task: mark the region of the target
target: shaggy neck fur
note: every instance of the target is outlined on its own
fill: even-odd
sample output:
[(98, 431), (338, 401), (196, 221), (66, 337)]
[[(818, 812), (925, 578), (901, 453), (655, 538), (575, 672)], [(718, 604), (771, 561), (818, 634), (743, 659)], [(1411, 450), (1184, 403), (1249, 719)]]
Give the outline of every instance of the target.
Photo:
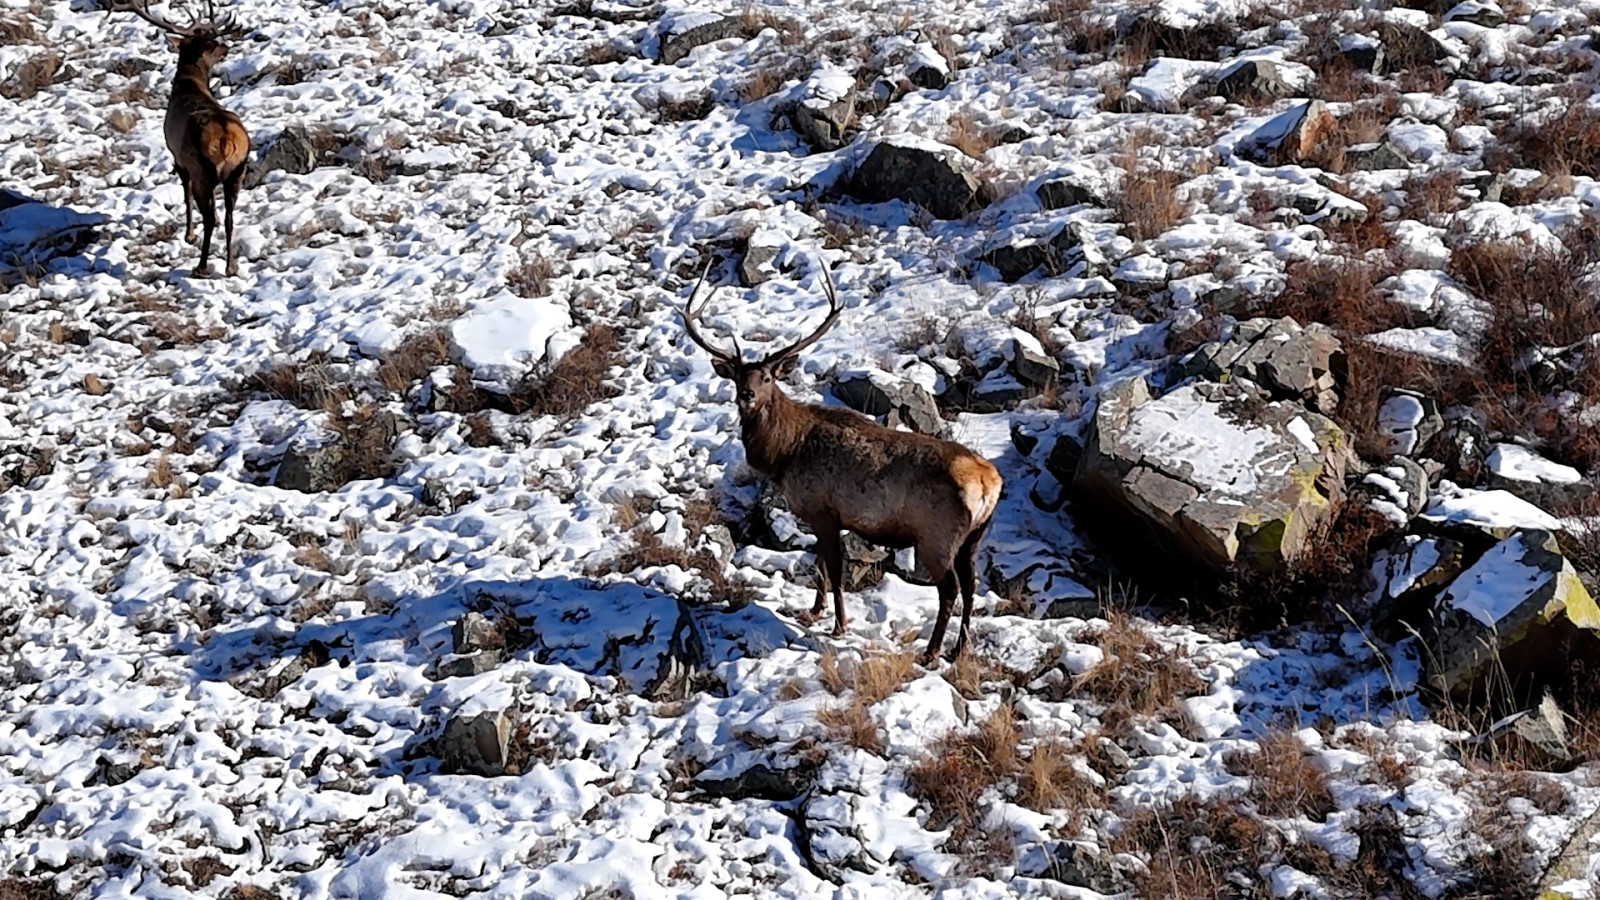
[(810, 419), (804, 406), (790, 399), (780, 390), (775, 390), (772, 401), (749, 413), (741, 413), (741, 437), (749, 464), (770, 478), (780, 481), (810, 429)]

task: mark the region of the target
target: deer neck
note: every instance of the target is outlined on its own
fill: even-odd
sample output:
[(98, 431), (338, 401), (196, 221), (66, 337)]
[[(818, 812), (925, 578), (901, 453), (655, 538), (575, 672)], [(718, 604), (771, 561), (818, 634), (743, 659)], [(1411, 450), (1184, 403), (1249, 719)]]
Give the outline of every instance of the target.
[(794, 401), (778, 389), (772, 402), (756, 412), (741, 416), (741, 438), (749, 465), (776, 481), (781, 481), (810, 429), (810, 420), (803, 405)]
[(174, 82), (175, 93), (184, 89), (201, 94), (206, 97), (212, 98), (209, 83), (211, 73), (209, 67), (199, 60), (192, 61), (180, 61), (176, 74)]

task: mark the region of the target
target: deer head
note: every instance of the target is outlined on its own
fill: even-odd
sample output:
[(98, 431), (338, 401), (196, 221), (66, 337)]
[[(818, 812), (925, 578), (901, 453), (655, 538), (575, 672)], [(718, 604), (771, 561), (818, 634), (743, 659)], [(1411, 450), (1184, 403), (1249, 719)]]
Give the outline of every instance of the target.
[(754, 362), (746, 362), (734, 336), (732, 351), (725, 350), (713, 344), (702, 335), (696, 326), (715, 289), (714, 285), (703, 301), (696, 307), (696, 299), (705, 283), (710, 267), (709, 263), (683, 308), (679, 309), (688, 337), (711, 355), (714, 372), (735, 382), (737, 403), (741, 418), (757, 415), (771, 405), (779, 391), (778, 382), (791, 372), (800, 352), (814, 343), (838, 321), (842, 308), (829, 269), (824, 264), (825, 290), (829, 305), (829, 314), (811, 334), (795, 343), (769, 354)]
[(219, 17), (213, 0), (205, 0), (205, 17), (201, 18), (186, 8), (189, 21), (184, 26), (177, 25), (151, 12), (149, 8), (149, 0), (104, 0), (104, 9), (108, 15), (113, 12), (130, 12), (168, 34), (179, 53), (179, 67), (198, 63), (208, 70), (227, 55), (226, 40), (236, 37), (245, 31), (244, 27), (236, 24), (231, 13)]

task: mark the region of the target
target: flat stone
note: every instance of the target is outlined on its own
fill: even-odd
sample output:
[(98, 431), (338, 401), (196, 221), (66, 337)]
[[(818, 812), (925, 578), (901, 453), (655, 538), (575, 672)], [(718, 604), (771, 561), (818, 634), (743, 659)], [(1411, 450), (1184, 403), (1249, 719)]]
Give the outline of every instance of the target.
[(958, 219), (979, 208), (980, 183), (959, 151), (927, 141), (897, 135), (878, 142), (851, 176), (846, 192), (867, 202), (884, 202), (898, 200), (918, 205), (939, 219)]

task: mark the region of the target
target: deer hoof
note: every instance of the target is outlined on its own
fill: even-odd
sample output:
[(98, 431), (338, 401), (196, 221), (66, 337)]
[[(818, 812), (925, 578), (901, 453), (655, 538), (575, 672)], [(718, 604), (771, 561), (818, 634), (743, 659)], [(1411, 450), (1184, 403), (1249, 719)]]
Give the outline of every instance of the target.
[(195, 232), (191, 230), (185, 232), (185, 241), (193, 245), (198, 243), (197, 241)]
[(236, 276), (238, 273), (238, 268), (236, 263), (230, 262), (227, 266), (225, 272), (227, 276)]
[(838, 620), (831, 632), (831, 635), (836, 638), (843, 637), (846, 632), (846, 627), (847, 623), (843, 620)]
[(797, 622), (808, 627), (816, 623), (819, 617), (816, 611), (803, 611), (797, 612), (793, 615)]

